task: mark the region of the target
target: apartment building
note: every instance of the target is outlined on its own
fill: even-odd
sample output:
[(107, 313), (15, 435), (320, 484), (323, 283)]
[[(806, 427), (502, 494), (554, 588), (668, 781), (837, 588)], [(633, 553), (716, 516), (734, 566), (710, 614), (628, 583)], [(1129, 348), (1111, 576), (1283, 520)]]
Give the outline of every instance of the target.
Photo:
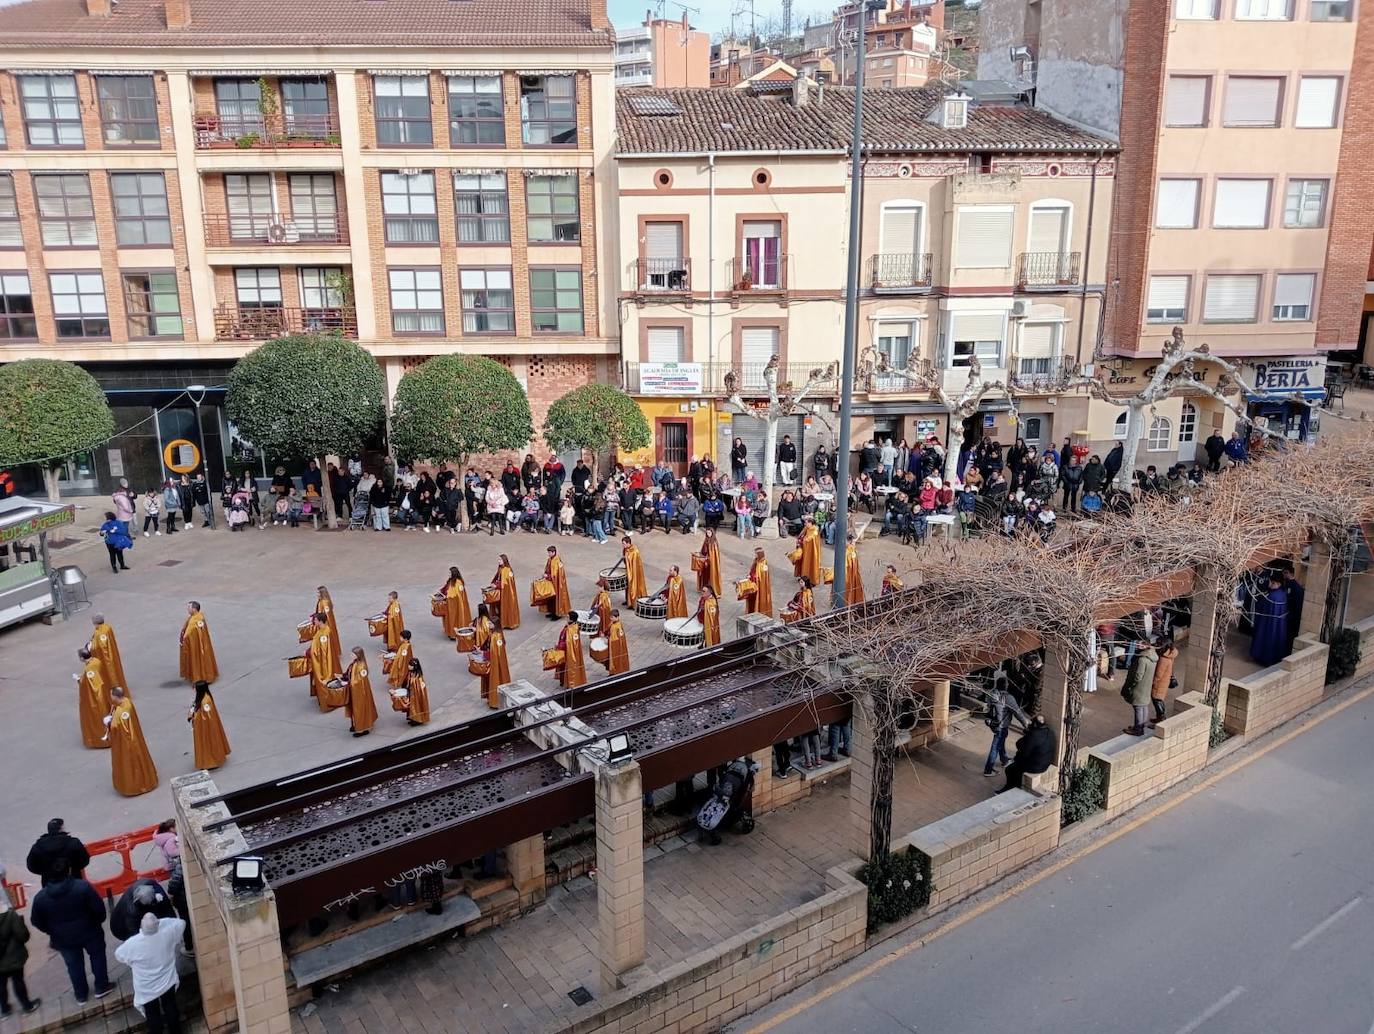
[[(409, 0), (223, 4), (194, 0), (32, 0), (3, 9), (0, 39), (0, 361), (43, 355), (68, 359), (87, 367), (110, 393), (121, 437), (66, 471), (73, 488), (103, 487), (120, 476), (148, 485), (168, 471), (169, 442), (192, 442), (212, 470), (262, 462), (221, 416), (223, 386), (233, 362), (265, 339), (291, 332), (328, 331), (356, 339), (378, 357), (392, 390), (405, 370), (436, 353), (471, 352), (496, 357), (526, 385), (538, 423), (552, 398), (612, 372), (618, 350), (613, 285), (599, 275), (613, 228), (613, 36), (602, 0), (572, 3)], [(202, 406), (198, 415), (184, 389), (194, 383)]]
[(655, 18), (647, 11), (643, 25), (616, 30), (615, 83), (616, 88), (644, 86), (654, 86), (666, 88), (692, 88), (710, 86), (710, 34), (691, 28), (685, 12), (681, 20)]
[(853, 44), (861, 19), (865, 26), (865, 75), (868, 86), (896, 87), (921, 86), (938, 74), (938, 66), (933, 59), (945, 21), (944, 0), (888, 0), (884, 7), (869, 11), (860, 1), (843, 4), (834, 12), (831, 34), (837, 82), (847, 85), (853, 82), (856, 58)]
[[(1258, 389), (1247, 401), (1249, 414), (1296, 434), (1307, 428), (1307, 408), (1291, 401), (1292, 392), (1321, 395), (1327, 352), (1357, 347), (1374, 221), (1374, 174), (1367, 159), (1374, 135), (1374, 31), (1351, 0), (983, 0), (981, 77), (1013, 78), (1031, 61), (1036, 106), (1121, 141), (1109, 274), (1111, 289), (1100, 352), (1113, 358), (1111, 378), (1126, 394), (1145, 382), (1172, 327), (1182, 327), (1188, 341), (1245, 364)], [(1142, 463), (1193, 457), (1200, 441), (1231, 424), (1224, 408), (1204, 397), (1176, 397), (1156, 406)], [(1126, 435), (1117, 409), (1095, 406), (1091, 438), (1103, 442)]]
[[(694, 454), (723, 455), (738, 434), (761, 466), (764, 424), (723, 407), (732, 371), (745, 401), (762, 400), (765, 364), (778, 355), (781, 381), (797, 389), (842, 355), (853, 89), (790, 83), (760, 82), (728, 90), (635, 92), (618, 98), (619, 276), (626, 384), (657, 429), (660, 451), (679, 468)], [(1012, 379), (1023, 394), (1019, 432), (1043, 443), (1081, 429), (1087, 400), (1053, 393), (1057, 374), (1091, 352), (1101, 311), (1115, 160), (1111, 143), (1025, 106), (982, 104), (931, 88), (873, 90), (865, 95), (861, 297), (857, 348), (870, 366), (881, 352), (898, 369), (914, 357), (932, 361), (950, 395), (964, 390), (975, 355), (986, 379)], [(962, 433), (929, 391), (895, 375), (860, 377), (854, 404), (856, 442), (876, 433), (897, 439)], [(817, 443), (835, 444), (838, 382), (830, 377), (810, 393), (826, 415), (792, 417), (783, 427), (809, 456)], [(1004, 397), (993, 393), (971, 422), (1008, 442), (1018, 431)]]

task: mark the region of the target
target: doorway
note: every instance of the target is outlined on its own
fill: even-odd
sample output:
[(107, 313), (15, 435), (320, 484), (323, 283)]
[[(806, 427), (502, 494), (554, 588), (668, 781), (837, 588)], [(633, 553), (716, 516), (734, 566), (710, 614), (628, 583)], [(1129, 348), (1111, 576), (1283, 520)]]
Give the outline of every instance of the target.
[(1194, 404), (1184, 401), (1179, 423), (1178, 444), (1178, 458), (1180, 462), (1192, 462), (1196, 454), (1196, 441), (1198, 412)]
[(687, 476), (691, 446), (691, 428), (689, 420), (672, 418), (656, 418), (656, 440), (658, 444), (658, 455), (664, 464), (673, 470), (675, 476), (679, 478)]

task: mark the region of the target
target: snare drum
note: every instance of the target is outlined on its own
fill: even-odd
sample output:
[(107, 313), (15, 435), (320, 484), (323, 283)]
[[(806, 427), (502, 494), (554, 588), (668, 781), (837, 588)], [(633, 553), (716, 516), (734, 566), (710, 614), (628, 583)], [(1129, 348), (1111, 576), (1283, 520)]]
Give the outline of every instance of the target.
[(682, 648), (691, 648), (703, 646), (704, 640), (704, 626), (693, 617), (669, 619), (665, 620), (663, 628), (663, 638), (668, 644)]
[(489, 655), (486, 651), (476, 650), (469, 655), (468, 668), (470, 674), (478, 676), (484, 676), (489, 674), (491, 665)]
[(490, 606), (496, 606), (500, 604), (501, 600), (501, 591), (499, 586), (489, 585), (483, 589), (483, 601)]
[(533, 583), (531, 589), (531, 604), (536, 606), (554, 598), (556, 594), (556, 589), (552, 580), (545, 578), (540, 578)]
[(781, 617), (784, 624), (788, 624), (796, 622), (802, 619), (802, 615), (800, 611), (795, 610), (788, 608), (781, 612)]
[(310, 673), (310, 665), (309, 658), (301, 656), (287, 658), (289, 677), (294, 678), (308, 676)]
[(599, 612), (595, 610), (574, 610), (580, 630), (585, 633), (599, 633), (601, 624)]
[(305, 621), (297, 625), (298, 639), (299, 643), (307, 643), (312, 640), (314, 632), (314, 625), (313, 621)]
[(476, 647), (476, 631), (474, 627), (465, 627), (455, 630), (456, 644), (456, 650), (460, 653), (467, 653), (473, 651)]
[(694, 573), (702, 573), (707, 570), (709, 563), (709, 558), (701, 553), (693, 553), (690, 560), (691, 571)]
[(589, 650), (592, 660), (598, 663), (607, 664), (610, 656), (609, 641), (606, 639), (598, 636), (589, 640)]
[(661, 597), (640, 597), (635, 603), (635, 611), (637, 615), (644, 618), (661, 620), (666, 618), (668, 609), (666, 599)]
[(390, 674), (395, 656), (395, 652), (383, 652), (382, 656), (383, 674)]
[(366, 618), (370, 636), (375, 637), (382, 637), (386, 634), (387, 626), (387, 615), (384, 613)]
[(755, 582), (749, 579), (741, 580), (736, 583), (737, 595), (737, 599), (744, 600), (753, 596), (757, 593), (757, 586)]
[(433, 616), (443, 618), (447, 613), (447, 597), (441, 594), (437, 594), (431, 598), (431, 612)]
[(794, 564), (798, 563), (802, 558), (803, 551), (802, 551), (801, 547), (797, 547), (787, 553), (787, 559)]
[(627, 586), (627, 573), (622, 569), (607, 569), (599, 572), (600, 577), (606, 581), (606, 589), (612, 593), (624, 590)]
[(833, 584), (834, 580), (834, 569), (831, 567), (821, 567), (821, 584)]
[(555, 670), (564, 665), (565, 653), (562, 649), (552, 648), (554, 649), (545, 649), (542, 654), (542, 666), (545, 671)]

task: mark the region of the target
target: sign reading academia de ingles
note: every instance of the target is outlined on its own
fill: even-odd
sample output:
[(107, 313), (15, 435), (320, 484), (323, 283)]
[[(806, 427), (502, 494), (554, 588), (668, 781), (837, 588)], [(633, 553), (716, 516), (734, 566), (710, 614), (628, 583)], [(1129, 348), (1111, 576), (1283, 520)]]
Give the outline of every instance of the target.
[(639, 368), (640, 384), (640, 394), (656, 396), (696, 395), (701, 393), (703, 376), (702, 364), (697, 363), (641, 363)]
[(0, 527), (0, 544), (8, 543), (62, 525), (75, 523), (75, 507), (67, 507), (57, 511), (38, 514), (8, 526)]

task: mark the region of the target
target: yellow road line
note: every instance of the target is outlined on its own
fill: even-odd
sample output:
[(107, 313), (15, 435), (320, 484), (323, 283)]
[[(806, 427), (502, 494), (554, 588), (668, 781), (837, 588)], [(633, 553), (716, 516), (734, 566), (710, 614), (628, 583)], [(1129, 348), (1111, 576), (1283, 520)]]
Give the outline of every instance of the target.
[(912, 942), (895, 949), (822, 990), (818, 991), (775, 1016), (748, 1029), (744, 1034), (763, 1034), (794, 1018), (823, 1001), (845, 990), (912, 952), (921, 948), (989, 911), (1014, 896), (1122, 837), (1154, 818), (1161, 815), (1322, 722), (1374, 694), (1374, 684), (1321, 714), (1314, 716), (1257, 749), (1225, 765), (1202, 781), (1058, 860), (1049, 866), (1017, 881), (1010, 886)]

